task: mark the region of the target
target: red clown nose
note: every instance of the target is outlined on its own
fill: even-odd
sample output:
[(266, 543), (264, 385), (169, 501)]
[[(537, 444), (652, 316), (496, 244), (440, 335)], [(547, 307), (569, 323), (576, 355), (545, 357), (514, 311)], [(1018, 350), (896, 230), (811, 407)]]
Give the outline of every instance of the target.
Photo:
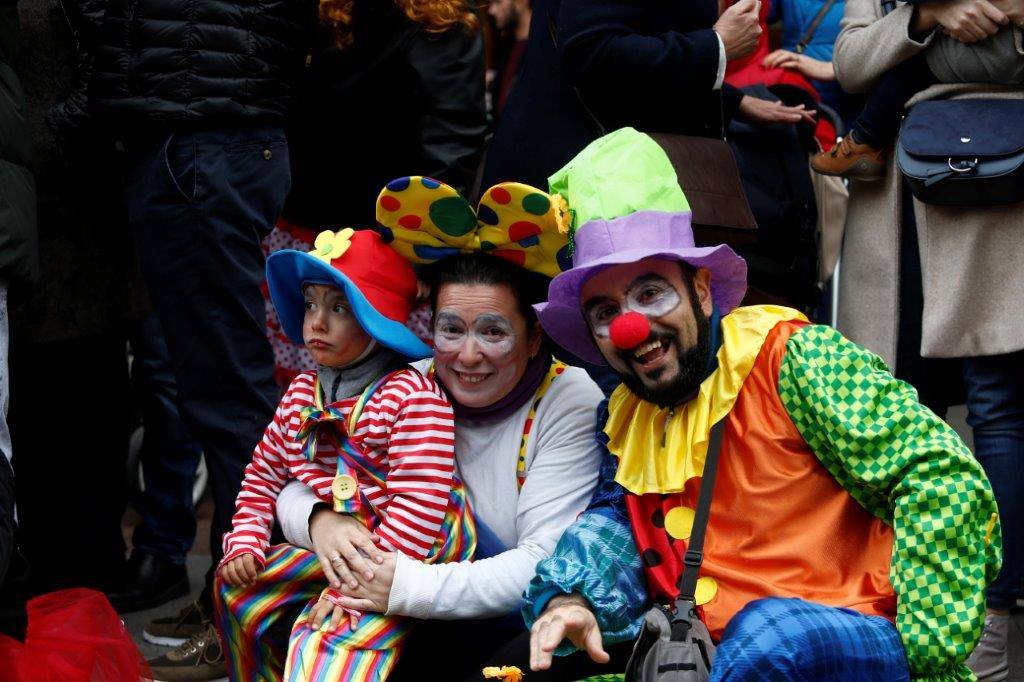
[(621, 350), (627, 350), (637, 347), (649, 337), (651, 330), (650, 324), (646, 316), (638, 312), (632, 311), (621, 315), (612, 321), (609, 328), (609, 336), (614, 345)]

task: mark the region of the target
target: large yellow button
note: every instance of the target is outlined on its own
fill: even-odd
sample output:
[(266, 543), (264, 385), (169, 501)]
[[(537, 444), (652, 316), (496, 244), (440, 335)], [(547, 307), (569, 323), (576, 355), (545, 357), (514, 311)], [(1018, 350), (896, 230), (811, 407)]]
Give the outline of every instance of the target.
[(698, 607), (711, 601), (716, 596), (718, 589), (717, 583), (714, 578), (708, 577), (702, 577), (698, 579), (695, 590), (695, 603)]
[(687, 507), (680, 506), (672, 509), (666, 514), (664, 522), (666, 530), (670, 536), (676, 539), (684, 540), (689, 539), (691, 534), (695, 516), (695, 511)]
[(357, 493), (357, 481), (351, 476), (346, 474), (336, 475), (332, 483), (332, 491), (335, 498), (343, 501), (351, 499)]

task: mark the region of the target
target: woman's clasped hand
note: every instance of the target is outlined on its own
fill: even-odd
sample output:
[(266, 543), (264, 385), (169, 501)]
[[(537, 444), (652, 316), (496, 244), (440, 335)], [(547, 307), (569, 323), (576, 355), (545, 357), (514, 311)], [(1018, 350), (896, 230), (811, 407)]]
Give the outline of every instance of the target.
[(963, 43), (972, 43), (982, 41), (995, 34), (1011, 20), (1009, 14), (1016, 18), (1019, 26), (1024, 17), (1024, 4), (1019, 0), (1000, 0), (994, 3), (987, 0), (937, 0), (916, 6), (915, 32), (924, 33), (939, 28), (947, 35)]
[(384, 563), (384, 553), (374, 543), (374, 534), (357, 520), (349, 515), (335, 513), (329, 509), (317, 509), (310, 518), (309, 528), (315, 551), (330, 586), (335, 589), (346, 587), (353, 589), (361, 585), (357, 575), (367, 581), (373, 581), (378, 566)]

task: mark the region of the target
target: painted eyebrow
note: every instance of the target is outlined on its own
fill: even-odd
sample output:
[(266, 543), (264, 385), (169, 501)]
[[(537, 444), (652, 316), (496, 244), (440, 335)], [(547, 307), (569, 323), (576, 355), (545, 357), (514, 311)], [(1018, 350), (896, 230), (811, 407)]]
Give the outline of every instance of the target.
[(657, 282), (669, 284), (668, 280), (662, 276), (654, 273), (650, 273), (640, 276), (635, 279), (628, 285), (627, 290), (628, 291), (642, 284), (653, 282)]
[(450, 311), (442, 310), (435, 315), (435, 323), (444, 321), (449, 322), (458, 322), (465, 325), (465, 323), (460, 316)]
[(595, 307), (603, 302), (614, 302), (610, 297), (604, 296), (598, 296), (590, 298), (583, 305), (584, 310), (588, 311)]
[(477, 317), (474, 321), (474, 325), (487, 324), (494, 324), (512, 329), (512, 323), (504, 316), (492, 313), (486, 313)]

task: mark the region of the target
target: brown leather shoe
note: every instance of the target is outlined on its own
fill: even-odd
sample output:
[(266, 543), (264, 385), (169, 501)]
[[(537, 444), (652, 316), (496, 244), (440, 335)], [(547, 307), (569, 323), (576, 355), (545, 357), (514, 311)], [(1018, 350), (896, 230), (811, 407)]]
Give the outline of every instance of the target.
[(821, 174), (861, 180), (876, 180), (885, 176), (885, 156), (884, 151), (865, 144), (855, 143), (851, 131), (828, 152), (821, 152), (812, 157), (811, 163), (812, 169)]
[(165, 655), (149, 661), (154, 682), (209, 682), (226, 680), (227, 671), (222, 648), (213, 625), (208, 623), (205, 628), (197, 632), (182, 645)]

